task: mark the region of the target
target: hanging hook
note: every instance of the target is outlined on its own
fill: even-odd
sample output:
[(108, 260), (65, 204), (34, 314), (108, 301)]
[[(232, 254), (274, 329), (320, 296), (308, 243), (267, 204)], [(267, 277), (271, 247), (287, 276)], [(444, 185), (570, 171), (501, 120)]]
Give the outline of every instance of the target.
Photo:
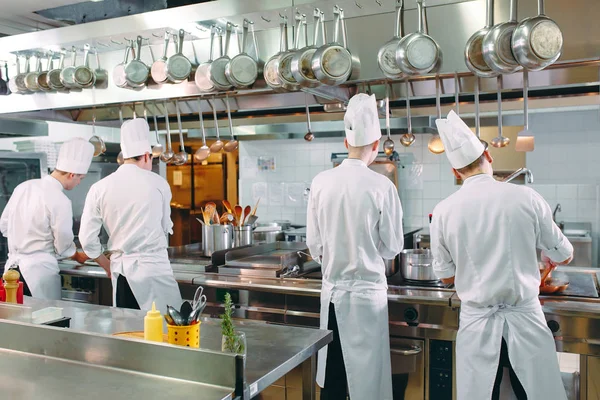
[(379, 0), (375, 0), (376, 3), (381, 7), (382, 7), (382, 2)]
[(123, 45), (123, 43), (121, 42), (115, 41), (115, 40), (111, 38), (110, 41), (115, 44), (119, 46)]
[(263, 16), (261, 16), (261, 19), (264, 21), (268, 23), (271, 23), (271, 19), (268, 19)]
[(362, 9), (363, 8), (361, 4), (356, 1), (355, 0), (355, 5), (360, 9)]

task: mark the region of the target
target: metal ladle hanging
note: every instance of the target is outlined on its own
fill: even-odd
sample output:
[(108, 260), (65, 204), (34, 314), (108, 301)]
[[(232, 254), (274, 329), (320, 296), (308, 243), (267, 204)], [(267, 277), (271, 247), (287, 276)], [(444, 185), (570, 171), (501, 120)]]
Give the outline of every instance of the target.
[(226, 96), (226, 103), (228, 119), (229, 126), (231, 137), (231, 138), (224, 146), (224, 151), (226, 152), (230, 152), (235, 151), (238, 147), (238, 142), (234, 137), (232, 121), (231, 114), (229, 99), (227, 95)]
[[(124, 157), (122, 151), (118, 154), (117, 158), (117, 162), (120, 166), (121, 165), (124, 163)], [(123, 120), (123, 114), (122, 107), (119, 107), (119, 115), (120, 125), (122, 126), (124, 121)]]
[[(445, 151), (443, 143), (440, 136), (438, 131), (438, 133), (433, 134), (428, 143), (428, 149), (431, 153), (436, 154), (441, 154)], [(436, 109), (437, 119), (442, 119), (441, 112), (441, 88), (439, 76), (436, 76)], [(457, 103), (457, 111), (458, 109), (458, 101)]]
[(386, 113), (385, 117), (386, 125), (387, 138), (384, 143), (383, 146), (384, 153), (388, 156), (392, 155), (394, 151), (395, 147), (394, 142), (391, 137), (390, 120), (389, 93), (389, 87), (386, 83), (385, 113)]
[(180, 146), (180, 152), (176, 153), (173, 157), (172, 161), (174, 165), (180, 166), (186, 164), (188, 158), (188, 154), (185, 151), (183, 134), (182, 129), (181, 114), (179, 105), (178, 100), (175, 101), (177, 118)]
[(201, 100), (202, 99), (198, 98), (198, 109), (199, 119), (202, 135), (203, 145), (196, 152), (194, 156), (196, 160), (201, 162), (205, 160), (209, 157), (211, 152), (209, 148), (206, 143), (206, 136), (205, 127), (203, 119), (203, 115), (201, 107)]
[(493, 147), (500, 148), (506, 147), (510, 142), (510, 138), (503, 137), (502, 130), (503, 126), (502, 119), (502, 99), (501, 95), (502, 83), (502, 75), (497, 76), (497, 88), (498, 110), (498, 136), (491, 140), (491, 144)]
[(165, 100), (164, 104), (165, 114), (165, 120), (167, 135), (167, 147), (164, 152), (160, 156), (160, 160), (165, 163), (169, 163), (174, 157), (174, 153), (172, 150), (171, 137), (170, 124), (169, 120), (167, 103)]
[(224, 145), (222, 141), (220, 139), (220, 133), (218, 123), (216, 107), (216, 101), (213, 97), (213, 102), (211, 105), (213, 111), (214, 123), (216, 131), (217, 140), (210, 146), (210, 149), (212, 153), (217, 153), (221, 151)]
[[(156, 113), (153, 113), (153, 117), (155, 136), (157, 144), (152, 148), (152, 154), (153, 158), (158, 158), (163, 152), (163, 147), (161, 143), (160, 144), (160, 140), (158, 132), (158, 126)], [(156, 109), (156, 104), (155, 107)]]
[(304, 136), (304, 140), (308, 141), (309, 142), (313, 140), (314, 139), (314, 135), (312, 131), (311, 123), (310, 114), (308, 103), (308, 96), (306, 92), (305, 93), (305, 106), (307, 118), (307, 132)]
[(403, 146), (408, 147), (412, 145), (415, 141), (415, 137), (412, 131), (412, 125), (410, 105), (410, 85), (408, 80), (406, 80), (406, 102), (407, 122), (408, 132), (403, 135), (400, 139), (400, 142)]
[(92, 135), (89, 141), (94, 147), (94, 152), (92, 156), (97, 157), (105, 153), (106, 149), (106, 145), (103, 139), (96, 134), (96, 117), (95, 110), (94, 108), (92, 119), (93, 122), (92, 127)]

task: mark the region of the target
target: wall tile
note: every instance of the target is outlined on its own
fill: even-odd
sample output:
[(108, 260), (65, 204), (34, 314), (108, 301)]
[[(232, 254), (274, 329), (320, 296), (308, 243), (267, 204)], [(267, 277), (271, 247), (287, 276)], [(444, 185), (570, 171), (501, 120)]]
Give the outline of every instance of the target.
[(577, 196), (579, 200), (586, 199), (596, 199), (598, 196), (598, 186), (596, 185), (579, 185), (578, 187), (578, 191)]
[(423, 191), (423, 198), (426, 199), (437, 199), (437, 200), (441, 199), (441, 184), (438, 182), (427, 182), (424, 184)]
[(422, 177), (423, 181), (439, 181), (440, 179), (440, 168), (439, 164), (423, 164)]
[(562, 201), (562, 200), (571, 199), (577, 199), (578, 193), (578, 186), (576, 185), (569, 184), (565, 184), (563, 185), (557, 185), (557, 198)]

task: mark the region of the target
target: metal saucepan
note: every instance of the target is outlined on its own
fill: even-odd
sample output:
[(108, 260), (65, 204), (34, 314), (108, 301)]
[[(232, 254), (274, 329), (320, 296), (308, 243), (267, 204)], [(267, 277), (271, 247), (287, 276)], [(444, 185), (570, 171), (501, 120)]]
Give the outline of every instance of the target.
[(164, 152), (160, 156), (160, 160), (165, 163), (169, 163), (174, 158), (174, 153), (172, 150), (171, 135), (169, 117), (169, 113), (168, 108), (166, 100), (164, 103), (165, 117), (165, 123), (167, 134), (166, 132), (167, 138), (167, 147)]
[(486, 0), (486, 25), (471, 36), (467, 42), (465, 49), (465, 62), (469, 70), (473, 72), (477, 76), (486, 78), (495, 76), (499, 74), (488, 66), (483, 56), (483, 42), (484, 38), (493, 26), (494, 12), (494, 0)]
[(66, 67), (61, 70), (60, 77), (61, 82), (63, 86), (70, 89), (77, 88), (74, 79), (74, 74), (76, 67), (76, 61), (77, 51), (75, 47), (72, 47), (71, 52), (71, 65)]
[(405, 81), (406, 91), (406, 102), (407, 124), (407, 129), (408, 129), (407, 133), (403, 135), (400, 139), (400, 143), (405, 147), (409, 147), (413, 144), (415, 140), (415, 136), (412, 132), (412, 121), (410, 103), (410, 84), (408, 80)]
[(15, 78), (15, 85), (17, 86), (18, 90), (19, 93), (24, 94), (30, 93), (29, 89), (26, 87), (25, 83), (25, 79), (26, 75), (30, 72), (30, 56), (28, 55), (26, 56), (25, 57), (25, 65), (24, 70), (23, 72), (17, 71), (19, 72), (17, 76)]
[(518, 24), (517, 19), (517, 0), (510, 0), (510, 19), (506, 22), (498, 24), (491, 28), (485, 36), (483, 40), (483, 56), (486, 63), (491, 69), (499, 73), (506, 74), (510, 74), (522, 69), (512, 53), (512, 35)]
[(424, 282), (434, 282), (439, 280), (436, 276), (433, 269), (433, 257), (429, 249), (409, 249), (401, 251), (400, 255), (400, 260), (402, 277), (407, 281)]
[(125, 79), (128, 85), (133, 88), (141, 88), (145, 86), (149, 76), (149, 67), (145, 63), (141, 61), (141, 50), (143, 42), (142, 36), (138, 36), (136, 40), (137, 44), (137, 53), (135, 58), (128, 63), (125, 67)]
[[(352, 73), (352, 69), (353, 59), (351, 54), (339, 38), (342, 15), (342, 11), (338, 6), (334, 6), (334, 34), (333, 41), (320, 47), (314, 54), (311, 62), (311, 66), (316, 78), (323, 84), (330, 85), (338, 85), (347, 81)], [(346, 38), (342, 32), (342, 41)]]
[(399, 79), (403, 76), (403, 72), (399, 67), (396, 61), (396, 50), (400, 42), (403, 35), (402, 28), (403, 0), (396, 0), (396, 16), (394, 36), (379, 49), (378, 56), (378, 66), (385, 76), (391, 79)]
[(20, 73), (20, 64), (19, 57), (17, 54), (16, 61), (16, 75), (11, 79), (9, 79), (8, 73), (8, 69), (6, 69), (6, 78), (8, 81), (8, 87), (11, 93), (19, 94), (19, 89), (16, 84), (16, 78)]
[(224, 146), (224, 151), (226, 152), (230, 152), (235, 151), (238, 147), (238, 141), (235, 139), (234, 134), (231, 115), (230, 105), (228, 96), (227, 95), (225, 99), (228, 117), (228, 120), (231, 138)]
[[(433, 134), (428, 143), (428, 149), (431, 153), (436, 154), (442, 154), (445, 150), (443, 143), (440, 136), (438, 131), (438, 133)], [(440, 80), (439, 76), (436, 76), (436, 118), (441, 120), (441, 89)], [(456, 93), (458, 97), (458, 85), (458, 84), (456, 84)], [(458, 112), (458, 101), (457, 102), (457, 114)], [(458, 100), (457, 96), (456, 99)]]
[(389, 90), (389, 85), (386, 84), (386, 92), (385, 105), (386, 119), (385, 117), (386, 124), (386, 128), (387, 138), (383, 144), (384, 153), (388, 156), (392, 155), (395, 147), (394, 142), (391, 137), (390, 122), (390, 118), (389, 95), (390, 97)]
[[(437, 61), (434, 67), (431, 72), (439, 72), (443, 63), (443, 53), (441, 48), (437, 42), (436, 40), (436, 44), (438, 52), (438, 56)], [(424, 4), (422, 12), (423, 12), (424, 30), (425, 35), (429, 35), (428, 23), (427, 12), (427, 8)]]
[(256, 82), (258, 75), (258, 65), (257, 60), (250, 56), (247, 51), (249, 24), (248, 20), (244, 18), (242, 30), (242, 36), (240, 53), (231, 59), (227, 64), (225, 70), (225, 74), (230, 84), (236, 88), (244, 88), (252, 86)]
[(294, 91), (299, 90), (300, 86), (292, 74), (291, 65), (292, 60), (299, 46), (303, 26), (306, 32), (306, 16), (297, 12), (295, 16), (296, 31), (292, 48), (291, 49), (279, 56), (279, 66), (277, 70), (278, 76), (283, 88), (288, 91)]
[(180, 148), (180, 152), (176, 153), (173, 157), (172, 161), (174, 165), (180, 166), (186, 164), (188, 157), (187, 153), (185, 151), (184, 139), (182, 129), (181, 114), (178, 100), (175, 101), (177, 119), (179, 136)]
[(551, 19), (544, 15), (544, 0), (538, 0), (538, 16), (525, 19), (519, 23), (513, 33), (512, 42), (512, 50), (515, 57), (519, 64), (525, 68), (535, 71), (539, 71), (552, 64), (559, 58), (562, 52), (563, 42), (563, 35), (558, 25)]
[(168, 77), (167, 73), (166, 66), (168, 47), (169, 42), (171, 34), (167, 31), (165, 31), (164, 38), (164, 45), (163, 56), (159, 59), (154, 62), (151, 67), (151, 77), (156, 83), (160, 84), (168, 82)]
[(305, 104), (307, 119), (307, 132), (304, 137), (305, 140), (310, 142), (314, 139), (314, 135), (312, 131), (310, 116), (310, 113), (308, 103), (308, 95), (309, 94), (305, 93)]
[(231, 89), (232, 85), (228, 80), (225, 74), (226, 66), (230, 62), (230, 58), (228, 54), (231, 37), (232, 28), (232, 24), (228, 22), (226, 26), (225, 41), (224, 51), (221, 46), (222, 42), (222, 35), (219, 36), (219, 50), (222, 55), (211, 63), (209, 70), (209, 75), (214, 87), (218, 90), (223, 91)]
[(40, 90), (37, 80), (41, 72), (41, 57), (38, 53), (36, 56), (36, 66), (35, 70), (30, 72), (26, 74), (24, 82), (28, 90), (32, 92), (39, 92)]
[(418, 31), (407, 35), (402, 38), (396, 50), (396, 63), (403, 72), (408, 75), (412, 75), (427, 74), (436, 68), (440, 56), (439, 45), (432, 37), (425, 33), (424, 22), (423, 4), (422, 0), (417, 0), (418, 26)]
[(84, 47), (84, 58), (83, 65), (77, 67), (74, 72), (73, 79), (75, 83), (78, 87), (84, 88), (88, 88), (94, 85), (95, 81), (95, 75), (93, 70), (89, 66), (89, 59), (90, 47), (88, 43)]
[(52, 66), (52, 64), (53, 52), (50, 52), (47, 57), (47, 62), (46, 69), (41, 72), (40, 73), (37, 78), (37, 84), (40, 90), (43, 91), (48, 92), (52, 90), (52, 88), (48, 85), (47, 80), (48, 73)]
[[(318, 48), (317, 41), (319, 34), (319, 28), (322, 27), (324, 33), (324, 13), (315, 7), (313, 15), (314, 27), (312, 44), (308, 46), (308, 39), (305, 37), (307, 44), (304, 48), (297, 50), (294, 54), (291, 61), (291, 72), (294, 78), (300, 86), (313, 88), (320, 86), (321, 83), (316, 78), (311, 67), (312, 57)], [(325, 34), (323, 33), (323, 46), (325, 43)], [(307, 33), (307, 29), (305, 29), (305, 34)]]
[(277, 91), (282, 89), (282, 83), (278, 73), (281, 55), (286, 53), (288, 48), (287, 17), (282, 15), (280, 25), (280, 51), (271, 57), (265, 64), (263, 74), (266, 82), (268, 86)]
[(100, 62), (99, 56), (97, 47), (94, 50), (96, 62), (96, 69), (94, 70), (95, 80), (95, 86), (98, 87), (106, 87), (108, 83), (108, 71), (102, 68)]
[(502, 98), (501, 94), (502, 86), (502, 76), (497, 76), (497, 92), (498, 114), (498, 136), (491, 140), (491, 146), (498, 148), (506, 147), (510, 142), (510, 138), (506, 137), (503, 137), (502, 130), (503, 126), (502, 115)]
[(96, 134), (96, 116), (94, 110), (92, 118), (93, 125), (92, 123), (92, 135), (89, 141), (94, 147), (94, 151), (93, 156), (96, 157), (101, 155), (106, 152), (106, 146), (104, 140)]
[(210, 37), (210, 45), (209, 60), (205, 62), (200, 64), (197, 69), (195, 75), (195, 81), (196, 85), (201, 91), (206, 93), (214, 91), (215, 89), (214, 85), (211, 80), (209, 73), (210, 67), (213, 61), (214, 49), (215, 36), (217, 28), (214, 24), (211, 28)]
[(203, 143), (201, 147), (197, 150), (194, 156), (196, 160), (201, 162), (205, 160), (209, 157), (211, 152), (209, 148), (206, 143), (206, 134), (201, 104), (201, 100), (199, 97), (197, 101), (198, 103), (198, 110), (200, 126), (202, 134), (202, 139)]
[(192, 71), (192, 65), (190, 60), (183, 55), (183, 45), (185, 37), (185, 31), (181, 28), (178, 33), (177, 44), (178, 48), (177, 53), (168, 58), (166, 62), (166, 72), (169, 80), (175, 83), (179, 83), (188, 79)]
[(50, 71), (47, 74), (46, 80), (48, 85), (51, 89), (59, 91), (65, 89), (65, 87), (62, 83), (60, 79), (60, 74), (64, 66), (65, 55), (64, 51), (61, 51), (60, 56), (59, 64), (58, 68), (53, 68), (49, 67)]
[(133, 41), (130, 41), (128, 45), (125, 50), (124, 59), (122, 63), (116, 65), (113, 70), (112, 76), (114, 84), (118, 87), (123, 88), (127, 88), (128, 86), (127, 79), (126, 81), (125, 67), (128, 63), (128, 59), (131, 51), (133, 58), (134, 56), (134, 48)]
[(216, 100), (213, 98), (212, 104), (209, 102), (212, 108), (214, 120), (214, 125), (215, 127), (217, 140), (210, 146), (210, 149), (211, 153), (218, 153), (222, 149), (224, 145), (220, 138), (220, 133), (217, 116), (216, 105)]

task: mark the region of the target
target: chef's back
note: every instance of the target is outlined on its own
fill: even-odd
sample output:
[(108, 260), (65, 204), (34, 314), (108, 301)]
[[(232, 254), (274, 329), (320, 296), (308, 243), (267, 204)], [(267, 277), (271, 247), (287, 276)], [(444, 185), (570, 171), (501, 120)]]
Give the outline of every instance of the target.
[(317, 252), (322, 258), (322, 267), (323, 279), (331, 283), (345, 282), (352, 285), (351, 281), (372, 284), (377, 287), (387, 287), (384, 262), (382, 258), (393, 259), (403, 248), (402, 220), (402, 210), (396, 188), (388, 178), (369, 169), (363, 161), (356, 159), (346, 159), (338, 167), (320, 174), (312, 181), (308, 213), (315, 231), (313, 235), (308, 235), (308, 244), (312, 254)]
[(462, 302), (477, 307), (486, 307), (500, 304), (518, 305), (538, 296), (540, 279), (536, 248), (549, 252), (561, 247), (564, 237), (552, 220), (550, 207), (537, 192), (527, 187), (497, 181), (486, 173), (467, 178), (460, 190), (441, 202), (434, 210), (434, 221), (438, 226), (432, 226), (432, 234), (437, 234), (439, 239), (431, 242), (436, 244), (444, 262), (435, 266), (438, 276), (442, 277), (446, 271), (450, 277), (455, 268), (455, 287)]

